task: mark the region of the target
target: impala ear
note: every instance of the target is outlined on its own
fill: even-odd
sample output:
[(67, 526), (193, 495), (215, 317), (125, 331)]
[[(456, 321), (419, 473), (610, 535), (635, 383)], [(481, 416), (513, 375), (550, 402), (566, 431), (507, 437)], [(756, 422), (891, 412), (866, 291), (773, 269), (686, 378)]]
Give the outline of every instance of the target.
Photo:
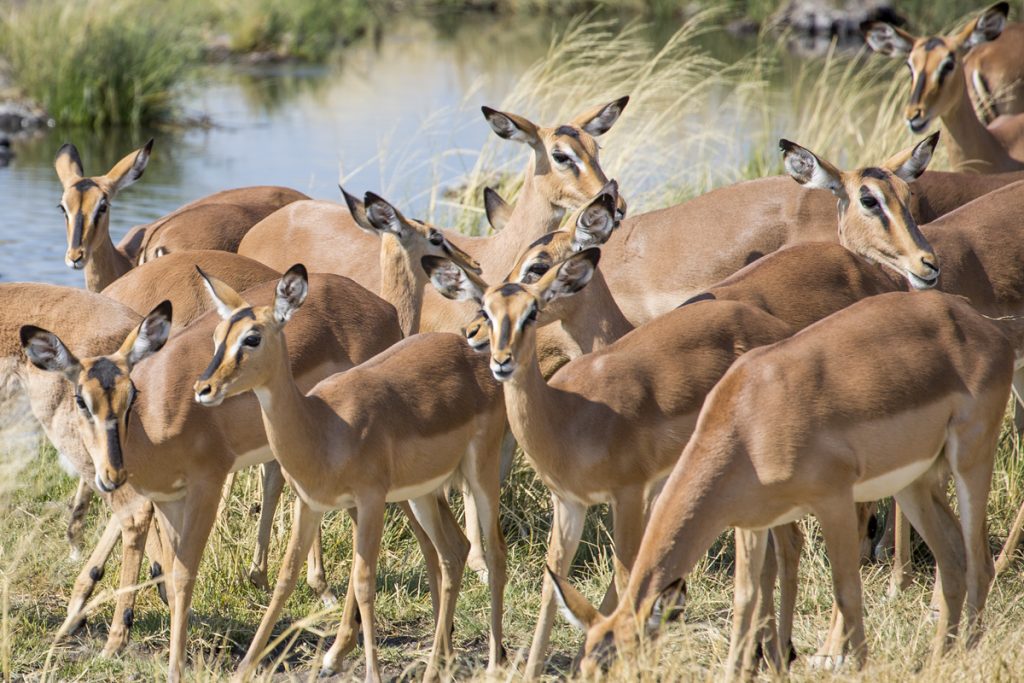
[(218, 313), (222, 319), (229, 319), (234, 311), (249, 306), (234, 289), (224, 282), (207, 274), (197, 265), (196, 270), (202, 279)]
[(908, 183), (914, 181), (922, 175), (931, 160), (941, 134), (937, 131), (912, 147), (902, 151), (893, 156), (885, 162), (883, 166)]
[(111, 194), (115, 194), (121, 190), (129, 186), (142, 177), (148, 163), (154, 141), (151, 137), (143, 147), (125, 156), (112, 167), (104, 177), (109, 185)]
[(59, 372), (72, 381), (81, 373), (81, 367), (79, 361), (74, 355), (56, 335), (44, 329), (31, 325), (25, 325), (20, 328), (19, 335), (23, 350), (30, 362), (39, 369), (51, 372)]
[(618, 223), (616, 219), (617, 191), (617, 184), (615, 180), (611, 180), (589, 204), (578, 212), (572, 231), (572, 247), (574, 251), (581, 251), (587, 248), (599, 246), (607, 242)]
[(800, 184), (811, 189), (827, 189), (840, 198), (845, 198), (846, 194), (841, 177), (841, 172), (834, 166), (803, 147), (785, 139), (780, 139), (780, 148), (783, 152), (785, 169), (790, 176)]
[(680, 577), (671, 583), (663, 589), (655, 600), (652, 610), (647, 620), (648, 629), (655, 630), (665, 623), (677, 620), (683, 615), (687, 594), (686, 582)]
[(551, 568), (546, 566), (547, 573), (555, 588), (555, 593), (558, 599), (561, 610), (566, 619), (578, 629), (586, 632), (604, 618), (594, 606), (565, 579), (557, 575)]
[(283, 275), (277, 286), (274, 307), (274, 318), (280, 324), (287, 322), (302, 305), (308, 295), (308, 274), (303, 264), (295, 264)]
[(368, 231), (376, 233), (376, 229), (369, 221), (363, 201), (350, 194), (339, 184), (338, 186), (349, 209), (351, 216), (358, 226)]
[(591, 248), (575, 254), (553, 267), (539, 279), (536, 285), (532, 285), (539, 294), (540, 301), (545, 304), (556, 299), (572, 295), (581, 290), (592, 278), (600, 258), (600, 250), (596, 248)]
[(574, 118), (571, 123), (575, 126), (595, 137), (605, 134), (616, 122), (629, 101), (629, 96), (624, 96), (610, 103), (598, 106)]
[(160, 350), (165, 344), (170, 334), (172, 325), (172, 306), (170, 301), (166, 300), (156, 306), (127, 337), (118, 352), (126, 358), (129, 370), (139, 362)]
[(389, 232), (397, 236), (403, 236), (407, 232), (405, 218), (394, 206), (379, 196), (371, 192), (366, 192), (364, 200), (366, 214), (374, 232)]
[(535, 124), (520, 116), (502, 112), (483, 106), (481, 109), (484, 116), (494, 132), (500, 137), (534, 146), (540, 143), (538, 128)]
[(977, 45), (997, 39), (1003, 31), (1006, 25), (1009, 8), (1008, 2), (1000, 2), (984, 10), (973, 22), (969, 22), (956, 36), (954, 40), (962, 49), (967, 50)]
[(861, 24), (861, 30), (869, 47), (877, 53), (891, 57), (903, 57), (909, 54), (913, 48), (915, 38), (910, 34), (885, 22), (872, 21)]
[(74, 144), (66, 143), (59, 148), (55, 157), (54, 164), (57, 175), (63, 187), (67, 188), (82, 177), (84, 172), (79, 153)]
[(483, 193), (485, 210), (488, 222), (495, 231), (499, 231), (504, 228), (512, 212), (512, 206), (505, 201), (496, 191), (489, 187), (485, 187)]
[(477, 275), (466, 270), (447, 258), (430, 255), (421, 257), (421, 264), (434, 287), (444, 296), (450, 299), (461, 301), (470, 300), (480, 302), (487, 287), (486, 283)]

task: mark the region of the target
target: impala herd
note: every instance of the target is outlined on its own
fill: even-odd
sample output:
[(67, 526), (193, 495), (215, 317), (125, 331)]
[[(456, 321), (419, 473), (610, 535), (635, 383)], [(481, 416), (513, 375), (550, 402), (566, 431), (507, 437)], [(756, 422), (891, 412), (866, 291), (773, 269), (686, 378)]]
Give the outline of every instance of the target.
[[(987, 544), (986, 510), (999, 431), (1012, 390), (1024, 398), (1024, 268), (1024, 34), (999, 2), (952, 35), (917, 37), (882, 22), (863, 27), (874, 51), (907, 59), (912, 80), (906, 122), (916, 134), (940, 118), (956, 172), (925, 172), (940, 138), (937, 132), (874, 166), (845, 170), (788, 139), (780, 142), (786, 176), (743, 182), (662, 210), (626, 218), (627, 201), (601, 168), (596, 139), (615, 125), (629, 102), (626, 96), (551, 128), (483, 106), (484, 118), (497, 135), (530, 148), (523, 184), (514, 206), (485, 191), (491, 235), (471, 238), (415, 220), (372, 192), (334, 204), (282, 187), (240, 187), (197, 200), (113, 243), (109, 227), (115, 196), (144, 175), (153, 140), (98, 176), (88, 176), (74, 145), (60, 147), (55, 162), (67, 232), (66, 265), (84, 272), (87, 291), (41, 284), (0, 284), (0, 370), (20, 381), (47, 436), (81, 481), (67, 530), (73, 549), (82, 549), (85, 511), (96, 492), (114, 512), (74, 585), (60, 636), (76, 630), (117, 540), (123, 543), (119, 593), (104, 655), (126, 646), (143, 555), (171, 613), (169, 679), (185, 675), (187, 624), (198, 570), (229, 478), (241, 468), (263, 464), (263, 502), (250, 581), (267, 589), (267, 554), (274, 510), (286, 480), (296, 492), (291, 533), (272, 599), (236, 675), (253, 676), (308, 556), (307, 582), (330, 605), (319, 527), (326, 510), (346, 509), (353, 520), (353, 557), (338, 635), (319, 667), (338, 672), (362, 629), (367, 680), (379, 680), (374, 601), (386, 503), (399, 503), (424, 553), (436, 627), (424, 679), (443, 676), (453, 651), (453, 618), (466, 564), (490, 585), (489, 673), (506, 662), (502, 631), (507, 553), (500, 520), (500, 491), (516, 442), (552, 496), (553, 513), (541, 607), (523, 674), (542, 676), (557, 608), (587, 633), (578, 663), (584, 673), (606, 667), (683, 610), (686, 576), (725, 529), (735, 527), (735, 599), (727, 674), (746, 678), (756, 670), (756, 651), (778, 672), (795, 656), (791, 640), (802, 534), (795, 521), (810, 513), (818, 518), (834, 581), (833, 626), (811, 663), (830, 668), (864, 665), (866, 651), (859, 569), (873, 502), (891, 495), (936, 557), (934, 658), (943, 655), (961, 628), (968, 643), (977, 638), (989, 586), (1016, 549), (1024, 506), (996, 565)], [(613, 511), (614, 580), (596, 608), (566, 581), (589, 507), (604, 503)], [(887, 515), (896, 537), (893, 587), (905, 585), (909, 528)], [(453, 481), (463, 486), (467, 520), (459, 526), (446, 496)], [(952, 478), (959, 510), (954, 515), (946, 491)], [(777, 574), (782, 595), (777, 616), (772, 595)]]

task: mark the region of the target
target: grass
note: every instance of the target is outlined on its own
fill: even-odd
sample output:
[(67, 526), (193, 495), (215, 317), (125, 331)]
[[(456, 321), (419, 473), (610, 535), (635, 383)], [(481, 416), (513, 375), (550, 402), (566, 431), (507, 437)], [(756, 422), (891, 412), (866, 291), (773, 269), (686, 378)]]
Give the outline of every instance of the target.
[[(94, 601), (98, 608), (84, 631), (60, 644), (52, 643), (79, 563), (69, 561), (62, 533), (73, 482), (59, 469), (53, 449), (43, 446), (5, 497), (6, 522), (0, 530), (0, 587), (4, 588), (0, 654), (5, 680), (38, 680), (49, 655), (48, 677), (59, 680), (151, 679), (160, 676), (166, 663), (169, 616), (151, 588), (140, 591), (131, 646), (125, 654), (109, 661), (97, 658), (111, 613), (117, 565), (114, 557)], [(1024, 584), (1019, 562), (995, 582), (986, 613), (986, 634), (976, 649), (957, 648), (935, 667), (925, 664), (933, 625), (927, 617), (932, 567), (926, 550), (917, 548), (914, 586), (894, 598), (886, 597), (888, 565), (874, 564), (862, 569), (871, 663), (862, 673), (843, 672), (841, 680), (1009, 680), (1024, 667), (1024, 607), (1019, 600)], [(223, 680), (229, 675), (255, 630), (268, 596), (247, 584), (244, 577), (255, 534), (252, 505), (258, 500), (258, 477), (251, 471), (241, 474), (229, 505), (217, 524), (201, 568), (190, 627), (189, 661), (195, 680)], [(689, 680), (717, 677), (727, 649), (731, 598), (731, 534), (723, 535), (690, 577), (686, 624), (671, 625), (646, 656), (620, 665), (614, 679)], [(389, 676), (414, 675), (426, 657), (431, 629), (430, 602), (417, 548), (400, 516), (390, 514), (378, 577), (378, 610), (382, 666)], [(547, 492), (528, 468), (520, 464), (504, 487), (502, 517), (509, 546), (509, 585), (506, 593), (505, 642), (512, 658), (525, 657), (536, 615), (549, 515)], [(306, 587), (298, 588), (277, 631), (282, 637), (275, 654), (288, 678), (308, 679), (319, 656), (332, 639), (339, 612), (324, 609)], [(804, 552), (795, 633), (796, 648), (805, 659), (821, 641), (830, 616), (831, 594), (828, 566), (813, 519), (803, 522), (809, 541)], [(465, 576), (456, 617), (457, 677), (482, 678), (486, 657), (488, 598), (486, 588), (473, 575)], [(1007, 432), (1000, 447), (989, 512), (991, 547), (997, 549), (1024, 493), (1024, 476), (1019, 449)], [(572, 581), (595, 600), (610, 579), (609, 540), (603, 512), (591, 515)], [(351, 556), (347, 521), (339, 514), (330, 515), (323, 535), (329, 580), (338, 593), (343, 590)], [(580, 638), (570, 626), (561, 620), (555, 628), (551, 674), (567, 666)], [(271, 572), (283, 547), (289, 517), (283, 504), (278, 511)], [(345, 677), (363, 675), (362, 653), (360, 649), (348, 658)], [(95, 539), (107, 513), (96, 505), (90, 519), (90, 536)], [(801, 660), (791, 674), (794, 681), (819, 679)], [(509, 668), (500, 677), (515, 677)]]
[(198, 57), (198, 42), (187, 28), (187, 18), (174, 3), (149, 3), (144, 0), (87, 0), (71, 3), (60, 0), (36, 0), (30, 3), (11, 3), (0, 15), (0, 52), (8, 60), (14, 81), (28, 96), (43, 104), (58, 123), (97, 128), (126, 125), (134, 126), (167, 120), (174, 114), (175, 91)]

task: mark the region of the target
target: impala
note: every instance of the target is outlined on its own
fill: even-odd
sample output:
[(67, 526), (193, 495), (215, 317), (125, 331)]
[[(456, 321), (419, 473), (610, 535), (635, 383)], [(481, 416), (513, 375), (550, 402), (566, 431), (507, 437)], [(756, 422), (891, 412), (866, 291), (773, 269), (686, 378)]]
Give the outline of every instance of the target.
[(167, 252), (189, 249), (213, 249), (236, 250), (243, 234), (260, 219), (286, 204), (306, 198), (304, 194), (282, 187), (249, 187), (221, 192), (193, 202), (150, 224), (133, 230), (119, 247), (115, 247), (109, 235), (110, 208), (118, 193), (138, 180), (147, 166), (153, 143), (152, 138), (144, 146), (121, 159), (104, 175), (86, 177), (78, 151), (73, 144), (65, 144), (57, 152), (54, 165), (63, 190), (59, 207), (65, 219), (68, 245), (65, 260), (68, 267), (84, 271), (86, 287), (94, 292), (101, 290), (139, 263)]
[(878, 53), (896, 58), (906, 58), (910, 68), (913, 89), (904, 115), (911, 130), (916, 133), (924, 132), (935, 118), (941, 119), (949, 134), (950, 159), (956, 167), (983, 173), (1024, 170), (1024, 114), (999, 117), (987, 126), (980, 122), (970, 100), (963, 68), (964, 53), (973, 45), (994, 40), (999, 36), (1005, 26), (1008, 4), (1002, 1), (985, 10), (958, 32), (945, 36), (916, 37), (885, 22), (870, 22), (863, 27), (868, 44)]
[(965, 74), (976, 110), (980, 111), (987, 126), (998, 115), (1010, 115), (1024, 113), (1024, 23), (1014, 22), (1005, 25), (997, 40), (983, 42), (973, 45), (964, 60)]
[[(532, 152), (517, 201), (500, 233), (483, 237), (470, 237), (442, 230), (446, 237), (457, 237), (464, 250), (479, 263), (484, 276), (495, 280), (503, 276), (518, 254), (537, 237), (558, 227), (566, 211), (572, 211), (598, 193), (607, 180), (599, 162), (596, 137), (606, 133), (618, 119), (629, 99), (625, 97), (582, 114), (567, 124), (543, 128), (520, 116), (483, 107), (484, 116), (497, 136), (526, 145)], [(279, 270), (301, 261), (313, 272), (329, 272), (348, 276), (372, 291), (380, 290), (381, 279), (378, 261), (379, 242), (357, 226), (343, 206), (323, 201), (296, 202), (270, 215), (248, 233), (238, 251)], [(420, 324), (423, 330), (458, 332), (475, 311), (446, 302), (433, 291), (426, 292)], [(625, 201), (620, 198), (619, 210), (625, 212)]]
[[(734, 364), (709, 395), (694, 432), (655, 505), (622, 601), (611, 615), (605, 618), (561, 578), (554, 577), (559, 595), (575, 622), (586, 629), (584, 670), (591, 669), (616, 649), (632, 649), (660, 594), (688, 573), (714, 540), (729, 526), (737, 527), (735, 600), (728, 668), (733, 673), (747, 672), (753, 652), (753, 623), (768, 528), (812, 513), (819, 519), (829, 555), (837, 603), (846, 625), (842, 640), (846, 654), (831, 663), (839, 667), (847, 656), (860, 666), (866, 657), (858, 564), (856, 503), (895, 494), (935, 554), (941, 575), (940, 612), (932, 654), (940, 655), (956, 631), (966, 593), (969, 632), (979, 621), (994, 570), (985, 535), (985, 512), (995, 451), (1015, 357), (1022, 341), (1019, 329), (1010, 338), (998, 324), (981, 316), (963, 299), (934, 292), (885, 294), (863, 300), (780, 343), (750, 352)], [(955, 519), (932, 497), (935, 486), (946, 468), (953, 474), (960, 503), (962, 536), (946, 529)]]
[[(77, 411), (76, 424), (94, 465), (98, 486), (111, 491), (126, 482), (153, 502), (161, 523), (168, 574), (166, 584), (171, 610), (170, 678), (177, 681), (184, 663), (186, 626), (197, 568), (215, 518), (223, 485), (230, 472), (272, 458), (259, 417), (258, 403), (249, 396), (230, 399), (217, 409), (204, 409), (191, 400), (188, 383), (202, 372), (208, 360), (209, 339), (219, 319), (213, 310), (170, 339), (160, 353), (129, 367), (129, 356), (122, 353), (78, 359), (55, 334), (37, 329), (24, 338), (32, 360), (64, 377), (86, 407)], [(393, 307), (348, 280), (330, 275), (312, 275), (316, 291), (289, 327), (289, 349), (297, 379), (305, 389), (332, 372), (347, 369), (379, 353), (402, 337)], [(246, 291), (246, 297), (257, 303), (273, 302), (275, 282), (268, 282)], [(170, 329), (170, 321), (158, 314), (159, 327)], [(75, 405), (68, 390), (66, 402)]]
[[(228, 397), (253, 390), (259, 400), (270, 445), (297, 494), (289, 548), (271, 602), (238, 672), (244, 678), (259, 660), (285, 601), (292, 592), (302, 560), (325, 510), (355, 508), (352, 582), (364, 633), (367, 680), (379, 680), (374, 613), (375, 578), (386, 502), (407, 500), (439, 556), (441, 571), (440, 611), (425, 680), (435, 677), (441, 658), (449, 652), (453, 612), (469, 546), (438, 489), (458, 471), (472, 488), (487, 535), (488, 574), (491, 588), (491, 629), (489, 671), (502, 659), (501, 620), (505, 573), (505, 547), (498, 520), (500, 443), (505, 429), (504, 406), (498, 386), (488, 376), (486, 359), (469, 348), (457, 335), (441, 333), (414, 335), (365, 364), (327, 378), (306, 395), (293, 380), (283, 332), (288, 321), (302, 305), (309, 288), (304, 267), (295, 265), (281, 278), (273, 305), (253, 307), (220, 281), (205, 277), (223, 321), (213, 333), (216, 351), (210, 365), (193, 386), (197, 403), (214, 407)], [(336, 670), (339, 652), (348, 647), (345, 623), (337, 640), (325, 656), (323, 666), (328, 671)], [(375, 213), (373, 198), (367, 197), (367, 213)]]

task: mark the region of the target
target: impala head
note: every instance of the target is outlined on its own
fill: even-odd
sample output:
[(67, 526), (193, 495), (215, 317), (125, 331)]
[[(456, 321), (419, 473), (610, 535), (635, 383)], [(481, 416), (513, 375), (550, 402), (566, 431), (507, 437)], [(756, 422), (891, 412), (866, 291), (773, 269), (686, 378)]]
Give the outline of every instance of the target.
[[(591, 280), (600, 257), (600, 249), (591, 248), (575, 254), (550, 269), (533, 284), (505, 283), (486, 288), (482, 287), (479, 279), (471, 279), (465, 271), (449, 261), (425, 257), (422, 264), (429, 274), (434, 285), (443, 295), (456, 300), (472, 300), (481, 304), (481, 315), (485, 322), (490, 346), (492, 375), (501, 382), (510, 380), (517, 369), (526, 365), (530, 354), (534, 352), (534, 344), (525, 342), (533, 339), (539, 314), (544, 306), (557, 298), (571, 295), (583, 288)], [(479, 336), (483, 330), (475, 330), (474, 335)]]
[(869, 46), (878, 53), (896, 58), (906, 58), (911, 78), (911, 94), (905, 113), (907, 124), (913, 132), (920, 133), (927, 129), (931, 121), (950, 112), (963, 98), (965, 85), (963, 69), (963, 58), (971, 46), (996, 39), (1005, 28), (1009, 3), (1001, 2), (983, 11), (958, 32), (944, 36), (917, 37), (884, 22), (867, 22), (861, 27)]
[(851, 251), (883, 265), (903, 275), (916, 290), (935, 286), (939, 275), (939, 266), (936, 254), (919, 229), (909, 209), (911, 195), (909, 185), (923, 173), (932, 156), (939, 134), (936, 132), (915, 146), (898, 153), (879, 166), (843, 171), (804, 148), (787, 140), (780, 140), (786, 170), (799, 184), (812, 189), (828, 189), (838, 198), (840, 242)]
[(138, 180), (142, 175), (148, 162), (153, 143), (151, 138), (144, 146), (121, 159), (105, 175), (84, 178), (82, 163), (77, 149), (72, 143), (64, 144), (58, 151), (54, 163), (57, 174), (63, 187), (63, 192), (59, 207), (65, 218), (67, 234), (66, 266), (77, 270), (84, 268), (91, 254), (103, 240), (109, 240), (109, 206), (118, 192)]
[(677, 579), (660, 591), (655, 598), (643, 601), (640, 609), (635, 611), (629, 601), (621, 601), (619, 606), (610, 616), (604, 616), (580, 593), (570, 585), (568, 581), (547, 568), (548, 574), (554, 585), (556, 595), (565, 618), (586, 635), (580, 668), (584, 676), (590, 676), (607, 669), (618, 654), (635, 651), (641, 639), (655, 635), (662, 624), (678, 618), (682, 614), (686, 595), (686, 585), (682, 579)]
[[(607, 104), (598, 106), (578, 116), (567, 124), (546, 128), (540, 127), (521, 116), (497, 111), (488, 107), (482, 107), (483, 114), (496, 134), (503, 138), (528, 144), (534, 152), (534, 185), (551, 204), (566, 210), (573, 210), (598, 193), (608, 181), (599, 163), (599, 147), (595, 139), (609, 130), (619, 117), (629, 100), (628, 96)], [(625, 217), (626, 201), (621, 196), (616, 200), (620, 218)]]
[(96, 485), (103, 491), (109, 492), (124, 484), (128, 476), (123, 460), (123, 447), (131, 411), (137, 392), (130, 376), (132, 368), (143, 359), (157, 352), (165, 344), (171, 329), (172, 307), (170, 301), (163, 301), (127, 337), (115, 354), (79, 360), (55, 334), (31, 325), (23, 326), (20, 331), (21, 344), (28, 359), (37, 368), (63, 374), (73, 386), (80, 435), (93, 461), (96, 472)]
[(282, 357), (287, 360), (283, 327), (301, 306), (308, 294), (308, 277), (304, 265), (296, 264), (284, 274), (278, 284), (273, 305), (253, 307), (242, 299), (230, 286), (197, 268), (222, 320), (214, 332), (214, 355), (209, 365), (194, 385), (195, 401), (205, 406), (216, 406), (231, 396), (264, 386), (269, 378), (280, 369)]
[(442, 231), (424, 222), (404, 217), (395, 207), (379, 196), (371, 192), (366, 192), (363, 202), (349, 194), (339, 186), (353, 218), (359, 227), (382, 237), (386, 235), (394, 238), (402, 247), (401, 254), (415, 266), (411, 269), (417, 273), (422, 272), (418, 265), (422, 256), (431, 255), (450, 259), (461, 266), (478, 274), (482, 271), (480, 266), (472, 257), (449, 240)]

